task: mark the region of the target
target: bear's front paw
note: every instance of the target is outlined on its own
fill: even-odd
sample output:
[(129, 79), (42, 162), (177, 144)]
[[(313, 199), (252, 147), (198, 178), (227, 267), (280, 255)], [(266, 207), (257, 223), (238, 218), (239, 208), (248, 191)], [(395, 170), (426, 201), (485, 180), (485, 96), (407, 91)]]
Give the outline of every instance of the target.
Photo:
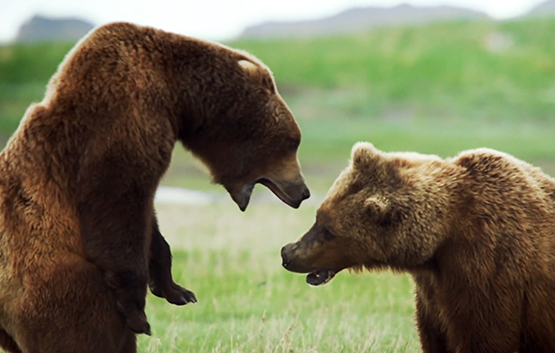
[(196, 303), (197, 301), (194, 293), (184, 288), (172, 281), (169, 285), (165, 286), (161, 286), (151, 283), (150, 285), (150, 289), (153, 294), (159, 297), (164, 298), (170, 303), (176, 305), (184, 305), (188, 303)]

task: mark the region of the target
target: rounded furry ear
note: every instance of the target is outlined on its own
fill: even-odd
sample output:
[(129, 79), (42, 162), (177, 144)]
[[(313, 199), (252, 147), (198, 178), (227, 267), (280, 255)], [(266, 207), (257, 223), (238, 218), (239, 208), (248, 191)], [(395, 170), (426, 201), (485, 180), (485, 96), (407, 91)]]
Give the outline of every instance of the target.
[(238, 65), (253, 79), (257, 82), (261, 83), (265, 87), (269, 89), (269, 90), (273, 92), (276, 90), (275, 85), (273, 81), (272, 76), (270, 71), (264, 67), (259, 65), (256, 63), (246, 59), (242, 59), (238, 61)]
[(364, 201), (364, 206), (368, 213), (372, 215), (381, 215), (385, 213), (386, 213), (390, 206), (390, 204), (389, 199), (387, 199), (383, 197), (375, 196), (371, 196)]
[(377, 196), (371, 196), (364, 201), (364, 206), (367, 214), (372, 219), (378, 224), (382, 226), (387, 226), (395, 223), (401, 220), (401, 212), (398, 208), (394, 206), (389, 198)]
[(357, 142), (352, 148), (351, 154), (351, 158), (352, 164), (355, 169), (362, 169), (366, 168), (371, 165), (373, 160), (380, 153), (371, 143), (367, 142)]
[(238, 65), (244, 70), (247, 72), (252, 73), (258, 71), (258, 66), (254, 63), (250, 61), (245, 59), (242, 59), (238, 61)]

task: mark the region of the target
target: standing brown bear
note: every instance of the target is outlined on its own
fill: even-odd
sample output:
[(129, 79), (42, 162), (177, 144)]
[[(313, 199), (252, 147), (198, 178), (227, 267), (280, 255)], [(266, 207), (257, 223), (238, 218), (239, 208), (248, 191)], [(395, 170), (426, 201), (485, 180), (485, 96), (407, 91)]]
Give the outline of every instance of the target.
[(422, 349), (425, 353), (437, 352), (474, 353), (555, 352), (555, 181), (537, 168), (506, 154), (488, 149), (470, 150), (449, 159), (411, 153), (384, 153), (367, 143), (358, 143), (353, 148), (350, 165), (337, 179), (317, 212), (315, 225), (296, 243), (286, 245), (282, 250), (283, 264), (287, 270), (308, 274), (307, 282), (314, 285), (326, 283), (338, 272), (344, 269), (391, 269), (410, 273), (416, 284), (416, 317)]
[(263, 183), (290, 206), (297, 207), (309, 194), (301, 173), (296, 154), (301, 135), (295, 120), (279, 94), (269, 69), (249, 54), (218, 45), (127, 23), (114, 23), (96, 29), (76, 45), (51, 79), (44, 100), (31, 106), (0, 157), (0, 346), (10, 352), (84, 352), (97, 353), (136, 352), (135, 332), (150, 332), (144, 311), (146, 289), (149, 282), (154, 293), (179, 304), (194, 300), (193, 294), (172, 282), (170, 270), (170, 249), (158, 230), (154, 215), (153, 198), (160, 179), (168, 167), (174, 145), (178, 140), (206, 164), (216, 182), (224, 186), (242, 210), (246, 209), (254, 184)]

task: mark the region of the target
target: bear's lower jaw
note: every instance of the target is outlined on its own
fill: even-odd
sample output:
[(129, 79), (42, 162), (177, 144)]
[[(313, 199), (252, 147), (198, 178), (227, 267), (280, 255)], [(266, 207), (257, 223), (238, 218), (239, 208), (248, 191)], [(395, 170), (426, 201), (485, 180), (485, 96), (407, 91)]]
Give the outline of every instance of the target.
[(245, 211), (250, 201), (251, 196), (254, 188), (254, 183), (249, 183), (251, 184), (246, 184), (242, 186), (239, 190), (234, 190), (227, 187), (226, 188), (234, 202), (237, 204), (241, 211)]
[(307, 283), (311, 285), (316, 286), (322, 285), (328, 283), (335, 276), (336, 272), (332, 270), (324, 268), (322, 268), (308, 274), (306, 278)]
[(310, 193), (304, 184), (302, 185), (303, 191), (296, 199), (283, 190), (283, 185), (268, 178), (261, 178), (253, 182), (245, 184), (239, 188), (235, 187), (228, 187), (224, 186), (227, 190), (235, 203), (237, 204), (241, 211), (245, 211), (249, 203), (254, 188), (257, 183), (265, 186), (272, 192), (282, 201), (294, 209), (298, 208), (303, 200), (309, 197)]
[(293, 201), (289, 196), (285, 194), (279, 186), (271, 180), (267, 178), (259, 178), (256, 183), (263, 185), (269, 189), (276, 196), (282, 201), (288, 205), (293, 208), (298, 208), (300, 205), (300, 201)]
[(304, 200), (310, 197), (310, 193), (304, 182), (294, 182), (279, 180), (269, 177), (260, 177), (256, 182), (266, 187), (278, 197), (282, 201), (292, 208), (298, 208), (302, 202)]

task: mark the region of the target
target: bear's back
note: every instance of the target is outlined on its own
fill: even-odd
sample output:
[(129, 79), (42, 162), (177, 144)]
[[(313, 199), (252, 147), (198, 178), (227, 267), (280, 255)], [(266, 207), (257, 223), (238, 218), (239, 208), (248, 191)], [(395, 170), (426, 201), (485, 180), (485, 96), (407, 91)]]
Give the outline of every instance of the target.
[(461, 153), (453, 159), (454, 163), (462, 166), (464, 170), (459, 194), (461, 209), (459, 230), (461, 234), (466, 234), (466, 239), (481, 239), (495, 248), (495, 259), (505, 259), (506, 270), (516, 272), (520, 271), (517, 265), (527, 263), (526, 267), (527, 271), (538, 271), (548, 265), (555, 265), (552, 254), (555, 253), (555, 180), (536, 167), (507, 154), (489, 149), (478, 149)]
[(555, 207), (555, 179), (546, 174), (539, 168), (505, 153), (490, 149), (483, 148), (463, 152), (453, 159), (454, 163), (467, 169), (465, 178), (478, 183), (473, 185), (478, 188), (481, 192), (496, 191), (502, 192), (507, 197), (515, 193), (520, 194), (532, 193), (537, 198), (545, 198), (545, 201), (552, 203)]

